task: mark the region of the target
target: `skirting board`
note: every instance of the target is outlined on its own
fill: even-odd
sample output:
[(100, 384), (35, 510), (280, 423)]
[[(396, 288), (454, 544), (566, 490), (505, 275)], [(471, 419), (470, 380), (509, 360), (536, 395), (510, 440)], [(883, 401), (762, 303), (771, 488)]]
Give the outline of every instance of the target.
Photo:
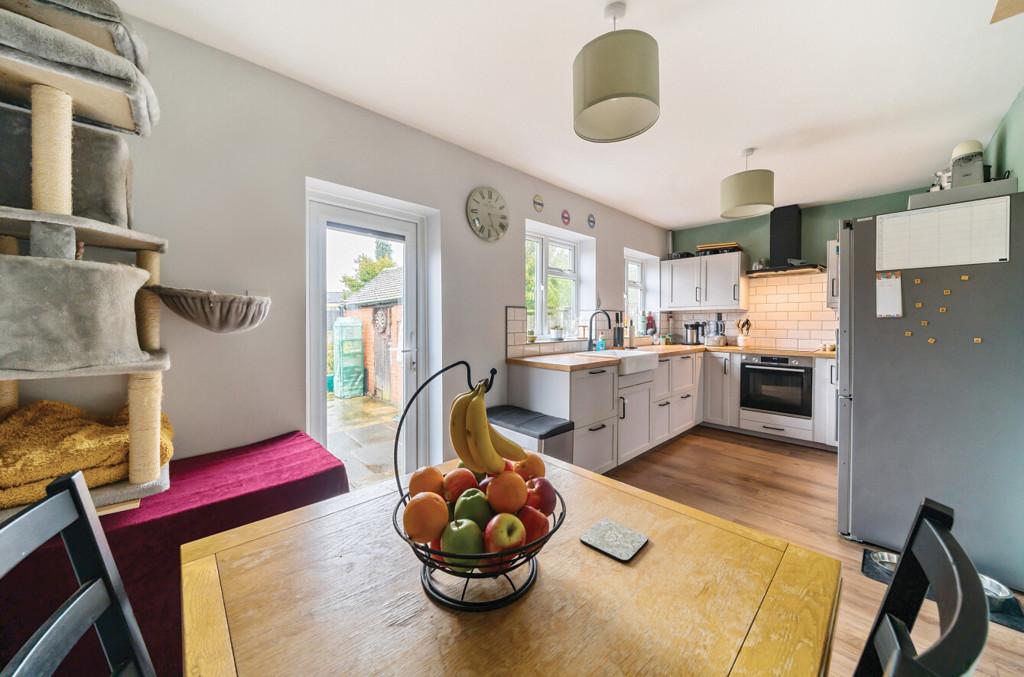
[[(165, 464), (161, 468), (160, 477), (152, 482), (141, 484), (130, 484), (127, 480), (94, 488), (90, 490), (94, 504), (98, 509), (105, 506), (118, 504), (136, 500), (165, 491), (170, 488), (169, 465)], [(19, 506), (0, 511), (0, 523), (1, 523), (27, 506)], [(99, 510), (101, 514), (105, 511)]]

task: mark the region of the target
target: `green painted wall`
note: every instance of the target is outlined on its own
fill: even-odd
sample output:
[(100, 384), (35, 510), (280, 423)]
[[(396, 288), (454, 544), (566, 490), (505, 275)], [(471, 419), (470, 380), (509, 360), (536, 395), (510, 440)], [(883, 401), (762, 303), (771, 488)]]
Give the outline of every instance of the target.
[[(825, 264), (826, 241), (837, 236), (839, 220), (902, 211), (907, 208), (907, 198), (911, 193), (921, 192), (924, 188), (910, 190), (838, 203), (802, 208), (802, 236), (803, 258), (815, 263)], [(698, 244), (712, 242), (735, 241), (740, 243), (753, 260), (769, 256), (769, 216), (725, 222), (672, 231), (673, 251), (693, 251)]]
[(1022, 90), (1000, 123), (985, 150), (985, 163), (992, 165), (992, 173), (994, 178), (1001, 177), (1005, 171), (1010, 171), (1013, 176), (1017, 176), (1020, 184), (1017, 189), (1024, 189), (1024, 183), (1020, 178), (1024, 172), (1024, 90)]

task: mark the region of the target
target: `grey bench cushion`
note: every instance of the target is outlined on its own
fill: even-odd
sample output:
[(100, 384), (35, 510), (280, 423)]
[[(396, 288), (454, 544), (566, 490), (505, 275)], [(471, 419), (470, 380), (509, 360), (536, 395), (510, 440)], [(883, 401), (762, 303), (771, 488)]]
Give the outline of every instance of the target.
[(573, 430), (574, 426), (572, 421), (543, 414), (511, 405), (500, 405), (487, 408), (488, 418), (491, 423), (536, 439), (546, 439)]

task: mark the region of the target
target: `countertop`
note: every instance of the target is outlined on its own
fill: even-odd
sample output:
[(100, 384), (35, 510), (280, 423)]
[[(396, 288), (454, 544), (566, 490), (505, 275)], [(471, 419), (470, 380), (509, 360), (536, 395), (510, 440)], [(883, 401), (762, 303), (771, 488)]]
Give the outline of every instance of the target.
[[(506, 358), (507, 364), (569, 372), (618, 365), (618, 357), (592, 357), (569, 353), (561, 353), (524, 357)], [(762, 348), (741, 348), (737, 346), (708, 347), (700, 345), (675, 345), (655, 345), (639, 347), (637, 350), (665, 355), (707, 352), (730, 353), (741, 353), (765, 355), (834, 359), (837, 354), (833, 351), (805, 351)]]

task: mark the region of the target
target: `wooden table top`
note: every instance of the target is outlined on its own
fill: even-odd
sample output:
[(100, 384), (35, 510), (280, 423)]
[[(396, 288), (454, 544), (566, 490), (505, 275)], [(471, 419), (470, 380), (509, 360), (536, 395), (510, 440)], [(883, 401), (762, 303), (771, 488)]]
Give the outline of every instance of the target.
[[(398, 495), (389, 481), (184, 545), (182, 549), (183, 632), (186, 675), (447, 674), (568, 674), (817, 675), (826, 673), (841, 582), (839, 561), (548, 457), (548, 476), (562, 494), (568, 507), (565, 522), (539, 555), (537, 583), (522, 599), (498, 611), (458, 614), (430, 603), (420, 585), (420, 562), (392, 529), (391, 516)], [(578, 538), (587, 529), (605, 516), (647, 534), (651, 540), (629, 565), (620, 563), (583, 545)]]

